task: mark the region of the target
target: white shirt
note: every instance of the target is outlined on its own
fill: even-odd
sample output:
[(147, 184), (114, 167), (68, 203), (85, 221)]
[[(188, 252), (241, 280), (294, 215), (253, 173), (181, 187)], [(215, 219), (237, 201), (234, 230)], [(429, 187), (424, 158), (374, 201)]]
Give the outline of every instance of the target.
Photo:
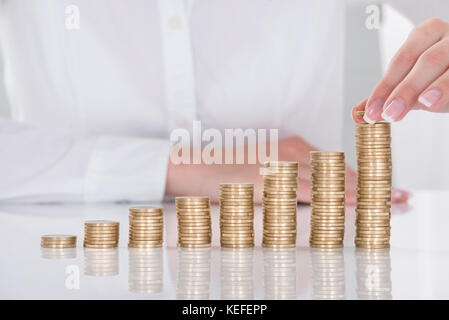
[[(328, 150), (341, 150), (343, 114), (343, 82), (344, 1), (202, 0), (193, 1), (181, 0), (5, 0), (0, 2), (0, 45), (4, 63), (6, 89), (11, 106), (12, 120), (0, 119), (0, 200), (27, 201), (80, 201), (159, 200), (163, 198), (170, 145), (169, 138), (170, 130), (179, 127), (191, 128), (193, 119), (201, 119), (203, 128), (280, 128), (280, 137), (298, 134), (318, 147)], [(66, 7), (73, 4), (79, 9), (80, 29), (66, 28)]]

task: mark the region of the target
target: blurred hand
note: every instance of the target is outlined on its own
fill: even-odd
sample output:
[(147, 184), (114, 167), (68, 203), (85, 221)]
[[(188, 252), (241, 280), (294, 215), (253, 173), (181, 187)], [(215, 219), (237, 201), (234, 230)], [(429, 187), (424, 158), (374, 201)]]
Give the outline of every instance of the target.
[[(168, 166), (166, 189), (166, 194), (174, 196), (193, 196), (206, 195), (210, 197), (211, 201), (218, 202), (219, 198), (219, 184), (226, 182), (250, 182), (254, 183), (254, 194), (256, 203), (262, 203), (263, 185), (263, 177), (260, 173), (260, 168), (263, 166), (258, 164), (251, 165), (247, 164), (221, 165), (214, 164), (210, 165), (203, 164), (191, 165), (181, 164), (176, 166), (170, 162)], [(279, 161), (299, 161), (298, 202), (310, 203), (311, 170), (310, 165), (310, 151), (318, 150), (296, 135), (279, 141), (278, 150)], [(348, 168), (346, 178), (346, 199), (348, 204), (355, 204), (356, 200), (356, 191), (357, 179), (356, 174), (352, 169)], [(408, 192), (397, 190), (393, 190), (392, 197), (393, 202), (405, 202), (408, 198)], [(222, 154), (225, 154), (224, 149)]]
[[(449, 23), (436, 18), (432, 18), (417, 26), (410, 34), (406, 41), (393, 58), (385, 74), (367, 99), (353, 110), (354, 121), (373, 123), (377, 121), (384, 120), (391, 122), (398, 121), (404, 118), (411, 109), (419, 109), (434, 112), (449, 112)], [(365, 117), (356, 116), (355, 111), (365, 110)]]

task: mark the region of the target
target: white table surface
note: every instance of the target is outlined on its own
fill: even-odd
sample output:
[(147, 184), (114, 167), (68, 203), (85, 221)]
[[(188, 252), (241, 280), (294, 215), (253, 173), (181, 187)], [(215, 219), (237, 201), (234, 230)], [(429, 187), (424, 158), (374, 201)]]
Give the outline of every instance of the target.
[[(310, 210), (308, 206), (298, 206), (298, 240), (296, 250), (274, 251), (260, 248), (262, 220), (260, 207), (256, 209), (255, 220), (256, 248), (247, 250), (223, 250), (219, 247), (218, 206), (213, 206), (213, 248), (206, 250), (182, 250), (176, 248), (176, 215), (173, 203), (164, 203), (165, 213), (165, 243), (163, 249), (143, 250), (127, 250), (128, 209), (132, 204), (0, 205), (0, 251), (1, 261), (0, 284), (0, 299), (191, 299), (195, 298), (210, 299), (316, 299), (320, 298), (357, 299), (383, 298), (388, 299), (449, 299), (449, 192), (437, 191), (416, 191), (407, 205), (393, 207), (391, 249), (384, 251), (355, 250), (353, 243), (354, 229), (354, 207), (347, 207), (345, 250), (333, 252), (324, 252), (308, 249), (309, 220)], [(119, 249), (101, 252), (82, 249), (83, 222), (89, 219), (111, 219), (120, 221), (121, 240)], [(64, 260), (40, 248), (40, 235), (50, 233), (74, 234), (78, 236), (78, 248), (63, 253)], [(138, 288), (145, 293), (137, 293)]]

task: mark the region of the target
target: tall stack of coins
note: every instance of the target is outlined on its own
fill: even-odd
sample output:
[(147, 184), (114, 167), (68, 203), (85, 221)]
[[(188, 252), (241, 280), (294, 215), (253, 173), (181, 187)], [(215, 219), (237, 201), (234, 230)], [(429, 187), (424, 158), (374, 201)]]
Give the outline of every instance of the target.
[(119, 238), (119, 222), (114, 221), (102, 220), (85, 221), (84, 248), (115, 248), (118, 246)]
[(44, 248), (55, 248), (59, 249), (70, 248), (75, 248), (76, 246), (76, 236), (72, 235), (62, 235), (56, 234), (54, 235), (45, 235), (41, 236), (41, 247)]
[(339, 248), (343, 247), (344, 234), (345, 228), (345, 157), (343, 152), (311, 152), (311, 180), (312, 184), (311, 193), (311, 223), (310, 246), (314, 248)]
[(246, 248), (254, 246), (254, 203), (253, 199), (254, 195), (254, 185), (250, 183), (222, 183), (220, 186), (220, 214), (221, 246), (228, 248)]
[(263, 239), (262, 243), (263, 247), (276, 248), (292, 248), (296, 246), (297, 228), (296, 212), (297, 208), (298, 162), (266, 162), (264, 166), (264, 183), (263, 206)]
[(178, 219), (178, 246), (184, 248), (206, 248), (211, 246), (212, 231), (211, 228), (210, 202), (208, 197), (176, 197), (176, 207)]
[(377, 123), (372, 125), (368, 124), (356, 124), (356, 140), (358, 171), (357, 207), (356, 232), (355, 245), (359, 248), (376, 249), (389, 248), (390, 232), (391, 185), (392, 179), (391, 140), (390, 123)]
[(129, 242), (128, 247), (133, 248), (152, 248), (161, 247), (163, 242), (163, 208), (148, 206), (139, 206), (137, 207), (133, 207), (129, 209)]

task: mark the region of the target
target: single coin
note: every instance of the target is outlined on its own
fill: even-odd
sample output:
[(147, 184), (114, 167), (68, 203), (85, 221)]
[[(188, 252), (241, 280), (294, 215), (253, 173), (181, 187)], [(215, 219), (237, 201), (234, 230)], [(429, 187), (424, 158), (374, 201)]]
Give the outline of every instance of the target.
[(162, 207), (150, 206), (136, 206), (129, 208), (130, 213), (131, 212), (142, 213), (159, 212), (163, 212), (163, 208)]
[(88, 226), (118, 226), (119, 224), (119, 222), (108, 220), (87, 220), (89, 221), (85, 221), (85, 225)]
[(82, 245), (86, 248), (91, 248), (104, 249), (113, 248), (117, 248), (118, 244), (95, 244), (85, 243)]

